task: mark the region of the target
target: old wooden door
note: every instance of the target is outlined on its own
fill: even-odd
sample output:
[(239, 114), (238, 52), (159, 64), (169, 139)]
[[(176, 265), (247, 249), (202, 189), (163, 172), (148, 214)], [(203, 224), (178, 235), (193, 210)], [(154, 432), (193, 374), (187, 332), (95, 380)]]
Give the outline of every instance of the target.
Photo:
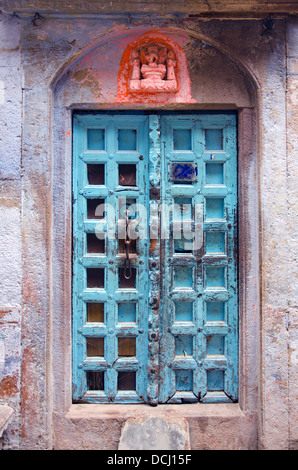
[(73, 240), (73, 397), (75, 401), (94, 402), (116, 402), (175, 403), (236, 401), (237, 397), (238, 342), (237, 323), (237, 191), (236, 116), (231, 113), (179, 113), (137, 113), (78, 113), (74, 115), (73, 136)]

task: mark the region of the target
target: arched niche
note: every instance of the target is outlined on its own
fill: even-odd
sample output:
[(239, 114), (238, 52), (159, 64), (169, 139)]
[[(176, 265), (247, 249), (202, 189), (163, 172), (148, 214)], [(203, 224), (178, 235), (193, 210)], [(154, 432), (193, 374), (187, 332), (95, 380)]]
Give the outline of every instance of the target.
[[(131, 70), (124, 76), (126, 60), (131, 59), (130, 51), (143, 41), (146, 30), (125, 31), (99, 40), (83, 50), (59, 70), (52, 82), (52, 89), (54, 100), (53, 125), (52, 224), (53, 234), (52, 243), (52, 288), (55, 293), (52, 300), (53, 323), (57, 329), (52, 341), (57, 359), (54, 365), (53, 387), (55, 412), (65, 412), (63, 419), (71, 419), (71, 371), (68, 366), (71, 361), (71, 314), (72, 308), (71, 293), (72, 273), (71, 269), (72, 249), (72, 230), (71, 226), (72, 208), (72, 188), (71, 184), (72, 152), (71, 130), (72, 126), (72, 109), (140, 109), (148, 107), (155, 109), (163, 108), (176, 109), (238, 109), (239, 227), (239, 272), (240, 366), (240, 423), (232, 417), (231, 424), (236, 439), (239, 434), (239, 426), (245, 426), (255, 420), (257, 414), (258, 398), (255, 392), (259, 387), (258, 370), (254, 369), (258, 356), (255, 340), (259, 334), (259, 296), (258, 287), (259, 260), (258, 245), (259, 227), (257, 121), (256, 116), (255, 96), (258, 86), (253, 75), (239, 59), (208, 38), (197, 37), (194, 33), (170, 28), (160, 32), (159, 41), (173, 51), (176, 63), (175, 74), (178, 89), (166, 93), (151, 91), (147, 102), (129, 95), (120, 97), (119, 78), (125, 80), (120, 85), (127, 86)], [(83, 437), (84, 429), (71, 427), (75, 439)], [(185, 96), (179, 94), (180, 80), (187, 80)], [(97, 405), (98, 421), (102, 422), (103, 407)], [(194, 418), (194, 427), (199, 426), (201, 415)], [(114, 420), (109, 420), (107, 431), (116, 425)], [(82, 417), (89, 426), (89, 421), (82, 411)], [(181, 67), (179, 60), (183, 60), (186, 68)], [(252, 369), (256, 370), (255, 374), (250, 373)]]
[[(251, 107), (255, 106), (255, 86), (249, 74), (224, 52), (207, 40), (191, 36), (188, 32), (169, 29), (165, 31), (150, 30), (149, 32), (137, 31), (129, 31), (98, 42), (83, 52), (60, 71), (59, 76), (53, 82), (53, 87), (56, 106), (64, 108), (78, 106), (88, 107), (117, 106), (126, 104), (139, 106), (143, 104), (163, 105), (184, 104), (188, 107), (191, 105), (203, 109), (225, 109)], [(164, 65), (165, 73), (157, 85), (146, 86), (141, 69), (149, 47), (153, 55), (157, 55), (157, 65)], [(139, 70), (133, 66), (139, 61)], [(172, 76), (172, 82), (166, 77)]]

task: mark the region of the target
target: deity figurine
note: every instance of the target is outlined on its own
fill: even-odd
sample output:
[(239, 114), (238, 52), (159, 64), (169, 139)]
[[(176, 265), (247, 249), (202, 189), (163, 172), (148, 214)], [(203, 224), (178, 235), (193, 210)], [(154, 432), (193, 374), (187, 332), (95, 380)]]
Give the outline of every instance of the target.
[(134, 80), (140, 80), (141, 76), (140, 67), (140, 62), (139, 55), (138, 51), (134, 50), (131, 55), (132, 72), (131, 79)]
[(135, 49), (131, 52), (130, 60), (131, 72), (129, 85), (131, 91), (165, 92), (170, 91), (177, 92), (177, 83), (175, 73), (175, 69), (176, 63), (174, 51), (168, 49), (166, 45), (152, 43), (149, 45), (143, 45), (141, 48)]
[(163, 80), (166, 74), (166, 66), (161, 62), (161, 58), (159, 54), (158, 47), (155, 45), (150, 45), (147, 49), (142, 51), (141, 56), (141, 61), (143, 65), (141, 67), (141, 73), (144, 79), (147, 80), (158, 81)]
[(175, 74), (175, 70), (174, 68), (176, 64), (175, 57), (173, 51), (169, 51), (167, 55), (167, 80), (174, 80), (176, 79)]

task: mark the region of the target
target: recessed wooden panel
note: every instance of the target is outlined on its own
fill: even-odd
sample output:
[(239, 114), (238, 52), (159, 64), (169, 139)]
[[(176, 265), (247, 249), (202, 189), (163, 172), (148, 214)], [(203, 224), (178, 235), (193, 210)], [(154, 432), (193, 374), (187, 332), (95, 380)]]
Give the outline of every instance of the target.
[(104, 323), (104, 303), (97, 303), (93, 302), (95, 303), (87, 303), (87, 322), (91, 322)]
[(223, 184), (224, 180), (223, 169), (223, 164), (221, 163), (207, 163), (206, 166), (206, 183), (209, 184)]
[(118, 372), (118, 390), (129, 390), (134, 391), (136, 388), (136, 372), (132, 371), (127, 371), (122, 372)]
[(208, 219), (212, 219), (212, 218), (216, 219), (223, 218), (224, 216), (224, 200), (223, 198), (219, 198), (213, 197), (215, 198), (206, 198), (206, 218)]
[(105, 183), (105, 165), (103, 164), (88, 164), (87, 167), (87, 173), (88, 181), (89, 185), (104, 185)]
[(92, 254), (104, 254), (105, 252), (105, 241), (104, 239), (100, 239), (95, 235), (97, 234), (88, 233), (87, 236), (87, 253)]
[(185, 335), (177, 335), (175, 338), (175, 353), (176, 355), (180, 355), (185, 357), (187, 356), (191, 356), (193, 353), (193, 336)]
[(88, 337), (86, 338), (87, 352), (87, 356), (92, 357), (99, 357), (97, 356), (103, 357), (104, 355), (104, 338)]
[(118, 340), (118, 353), (119, 357), (122, 356), (136, 356), (136, 338), (134, 337), (119, 337)]
[(119, 164), (119, 185), (128, 186), (136, 186), (136, 165), (134, 164)]
[(225, 287), (225, 268), (223, 267), (213, 266), (211, 267), (207, 267), (206, 269), (205, 284), (207, 288), (221, 288)]
[(191, 137), (191, 129), (173, 129), (173, 144), (174, 150), (191, 150), (192, 146)]
[(104, 209), (105, 211), (104, 203), (105, 203), (104, 199), (87, 199), (87, 218), (90, 219), (100, 219), (104, 218)]
[(206, 337), (207, 355), (223, 355), (224, 353), (224, 336), (222, 335), (209, 335)]
[(87, 383), (87, 390), (94, 391), (103, 391), (104, 389), (104, 372), (102, 371), (87, 371), (86, 375)]
[(225, 234), (224, 232), (216, 231), (218, 232), (213, 231), (215, 232), (206, 232), (206, 245), (205, 249), (206, 253), (224, 253), (225, 251)]
[(174, 200), (174, 212), (173, 216), (174, 220), (188, 219), (186, 220), (188, 220), (192, 218), (192, 198), (182, 197), (175, 197)]
[(175, 253), (179, 254), (188, 253), (192, 253), (193, 243), (191, 242), (193, 242), (192, 238), (187, 238), (182, 234), (181, 233), (181, 238), (175, 238), (174, 243), (174, 249)]
[(105, 284), (104, 280), (104, 276), (105, 272), (104, 268), (88, 268), (87, 271), (87, 288), (104, 288), (104, 284)]

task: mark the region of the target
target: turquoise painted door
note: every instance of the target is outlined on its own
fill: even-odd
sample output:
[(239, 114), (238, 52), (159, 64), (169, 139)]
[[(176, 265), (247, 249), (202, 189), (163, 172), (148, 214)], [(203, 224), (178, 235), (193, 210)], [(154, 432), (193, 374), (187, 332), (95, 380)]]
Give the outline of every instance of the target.
[(237, 200), (236, 116), (232, 114), (106, 113), (74, 114), (73, 132), (73, 399), (80, 402), (159, 403), (224, 402), (237, 400), (238, 338), (237, 323)]

